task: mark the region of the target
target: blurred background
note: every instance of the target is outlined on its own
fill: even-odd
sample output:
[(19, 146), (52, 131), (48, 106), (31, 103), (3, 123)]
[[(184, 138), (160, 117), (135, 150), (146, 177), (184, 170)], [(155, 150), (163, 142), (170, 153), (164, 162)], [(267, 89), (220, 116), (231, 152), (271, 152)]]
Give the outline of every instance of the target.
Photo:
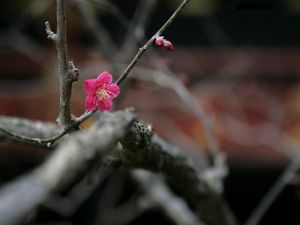
[[(152, 124), (155, 131), (170, 142), (193, 154), (208, 153), (209, 144), (205, 134), (206, 129), (199, 115), (199, 108), (192, 106), (198, 104), (205, 111), (220, 148), (227, 156), (230, 171), (225, 183), (225, 196), (237, 217), (242, 223), (246, 221), (263, 197), (290, 163), (300, 152), (300, 85), (299, 81), (300, 69), (300, 1), (294, 0), (191, 0), (185, 9), (165, 33), (165, 38), (171, 41), (176, 49), (172, 52), (153, 46), (143, 57), (128, 79), (121, 87), (121, 94), (115, 105), (115, 109), (131, 106), (135, 108), (139, 118)], [(0, 2), (0, 113), (4, 115), (51, 121), (55, 121), (58, 114), (58, 93), (57, 60), (55, 45), (46, 36), (44, 23), (47, 19), (55, 32), (55, 1), (47, 0), (12, 0)], [(73, 113), (78, 116), (84, 112), (84, 103), (83, 80), (96, 77), (102, 70), (108, 70), (117, 78), (145, 40), (151, 37), (176, 8), (180, 1), (168, 0), (127, 1), (115, 0), (70, 0), (68, 8), (68, 43), (69, 55), (80, 72), (80, 80), (74, 84), (72, 100)], [(2, 183), (10, 180), (41, 162), (48, 153), (36, 148), (0, 143), (0, 178)], [(300, 224), (299, 176), (292, 177), (263, 217), (260, 224)], [(135, 219), (131, 224), (144, 224), (155, 222), (168, 224), (163, 215), (152, 214), (143, 216), (149, 220)], [(81, 219), (87, 216), (86, 205), (73, 217), (68, 217), (69, 224), (93, 224)], [(39, 221), (52, 221), (55, 213), (45, 208), (45, 212)], [(93, 192), (94, 198), (102, 196)], [(89, 121), (85, 124), (86, 128), (93, 121)]]

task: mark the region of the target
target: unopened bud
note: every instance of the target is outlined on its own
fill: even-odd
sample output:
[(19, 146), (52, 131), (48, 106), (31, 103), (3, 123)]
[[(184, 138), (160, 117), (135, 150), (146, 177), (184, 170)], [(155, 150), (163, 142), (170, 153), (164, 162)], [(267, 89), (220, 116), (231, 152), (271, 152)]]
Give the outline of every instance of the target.
[(170, 41), (166, 40), (165, 39), (164, 46), (165, 46), (167, 50), (172, 51), (174, 50), (174, 47)]
[(158, 36), (155, 40), (155, 41), (156, 46), (160, 46), (158, 47), (164, 46), (164, 45), (165, 40), (164, 39), (161, 35), (159, 38)]

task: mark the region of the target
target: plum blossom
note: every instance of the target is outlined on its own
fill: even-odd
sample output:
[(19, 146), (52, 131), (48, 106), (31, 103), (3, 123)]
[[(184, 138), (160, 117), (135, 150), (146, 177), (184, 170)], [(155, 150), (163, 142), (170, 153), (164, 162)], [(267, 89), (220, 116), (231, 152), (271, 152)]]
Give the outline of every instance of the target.
[(106, 71), (105, 71), (101, 73), (100, 73), (96, 79), (91, 79), (85, 80), (84, 85), (84, 91), (86, 92), (87, 96), (85, 100), (85, 106), (87, 110), (92, 111), (98, 108), (101, 111), (107, 111), (111, 110), (113, 104), (111, 100), (115, 98), (119, 95), (120, 91), (119, 87), (116, 83), (112, 83), (112, 75)]

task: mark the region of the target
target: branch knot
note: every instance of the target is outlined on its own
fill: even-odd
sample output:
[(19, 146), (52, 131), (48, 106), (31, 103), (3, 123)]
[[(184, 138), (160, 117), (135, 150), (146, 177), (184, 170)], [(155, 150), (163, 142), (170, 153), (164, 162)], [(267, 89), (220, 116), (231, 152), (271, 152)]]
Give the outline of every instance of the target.
[(79, 71), (75, 66), (72, 60), (71, 59), (68, 63), (67, 79), (71, 82), (74, 82), (79, 80)]

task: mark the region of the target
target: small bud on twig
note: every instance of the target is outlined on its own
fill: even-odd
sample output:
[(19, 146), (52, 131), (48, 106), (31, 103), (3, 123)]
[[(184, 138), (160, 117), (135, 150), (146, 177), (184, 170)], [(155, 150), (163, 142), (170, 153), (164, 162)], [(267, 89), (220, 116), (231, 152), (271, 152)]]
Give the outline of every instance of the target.
[(166, 40), (163, 36), (159, 36), (155, 38), (155, 45), (159, 47), (164, 47), (169, 51), (173, 51), (174, 49), (174, 47), (172, 43), (168, 40)]

